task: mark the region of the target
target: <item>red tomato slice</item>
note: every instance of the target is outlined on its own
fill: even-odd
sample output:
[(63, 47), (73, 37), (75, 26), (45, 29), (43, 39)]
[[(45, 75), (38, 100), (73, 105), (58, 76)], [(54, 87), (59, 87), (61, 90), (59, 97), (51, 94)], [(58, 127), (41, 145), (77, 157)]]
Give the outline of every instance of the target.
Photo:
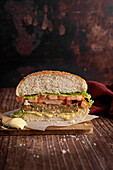
[(16, 97), (17, 102), (22, 103), (20, 104), (24, 103), (25, 100), (28, 100), (28, 102), (35, 103), (51, 104), (66, 104), (70, 105), (72, 104), (72, 100), (82, 101), (81, 104), (81, 105), (83, 108), (87, 108), (88, 106), (88, 105), (87, 101), (85, 101), (83, 96), (81, 95), (64, 96), (61, 95), (41, 95), (37, 96), (33, 98), (23, 99), (22, 95), (21, 97)]
[(67, 100), (75, 100), (80, 101), (84, 99), (85, 98), (81, 95), (75, 95), (71, 96), (67, 96)]
[(58, 95), (48, 95), (48, 98), (53, 100), (57, 100), (58, 99)]
[(87, 101), (83, 100), (81, 103), (81, 107), (86, 108), (88, 107), (88, 105)]
[(47, 98), (48, 95), (40, 95), (39, 98), (43, 99)]
[(48, 99), (39, 99), (39, 103), (52, 104), (63, 104), (65, 102), (62, 100), (54, 100), (50, 99), (52, 100)]
[(60, 95), (59, 95), (58, 98), (60, 100), (64, 100), (68, 97)]
[(24, 100), (23, 97), (16, 97), (17, 102), (21, 104), (25, 101)]
[(76, 100), (79, 101), (84, 100), (84, 96), (80, 95), (76, 95)]
[(28, 102), (34, 103), (37, 103), (37, 97), (33, 97), (35, 98), (28, 99), (27, 98)]

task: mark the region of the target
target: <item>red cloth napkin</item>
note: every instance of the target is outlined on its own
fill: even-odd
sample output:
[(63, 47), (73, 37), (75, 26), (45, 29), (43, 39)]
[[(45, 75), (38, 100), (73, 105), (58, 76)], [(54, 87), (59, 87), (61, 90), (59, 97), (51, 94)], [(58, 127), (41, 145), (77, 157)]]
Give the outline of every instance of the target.
[(94, 114), (104, 116), (113, 115), (113, 84), (107, 85), (102, 84), (102, 83), (91, 81), (87, 81), (88, 87), (88, 93), (91, 94), (92, 98), (94, 101), (94, 102), (91, 108), (90, 109), (90, 114)]

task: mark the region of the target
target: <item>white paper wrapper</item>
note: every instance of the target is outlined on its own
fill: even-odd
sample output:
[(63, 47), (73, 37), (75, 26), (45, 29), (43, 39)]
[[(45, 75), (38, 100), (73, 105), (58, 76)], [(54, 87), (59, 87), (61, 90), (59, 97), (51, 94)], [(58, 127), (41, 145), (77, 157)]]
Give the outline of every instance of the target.
[[(52, 126), (61, 126), (59, 127), (64, 126), (69, 126), (75, 124), (81, 123), (82, 122), (86, 122), (91, 120), (95, 118), (98, 118), (99, 116), (92, 115), (88, 115), (85, 117), (86, 118), (78, 122), (73, 120), (71, 121), (28, 121), (26, 122), (28, 126), (26, 127), (37, 130), (45, 131), (47, 127)], [(6, 112), (3, 114), (9, 117), (11, 116), (9, 115), (13, 112), (15, 112), (19, 110), (17, 109), (7, 112)]]

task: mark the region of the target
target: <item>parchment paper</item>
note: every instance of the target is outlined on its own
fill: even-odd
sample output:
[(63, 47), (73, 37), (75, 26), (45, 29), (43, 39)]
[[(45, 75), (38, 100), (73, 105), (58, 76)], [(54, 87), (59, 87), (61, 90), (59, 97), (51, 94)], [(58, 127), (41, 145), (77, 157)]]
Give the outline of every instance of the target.
[[(78, 122), (73, 120), (69, 121), (28, 121), (26, 122), (28, 126), (27, 127), (32, 129), (45, 131), (45, 129), (49, 126), (61, 126), (59, 127), (64, 126), (69, 126), (75, 124), (77, 124), (83, 122), (89, 121), (95, 119), (93, 118), (97, 118), (100, 116), (92, 115), (88, 115), (85, 117), (86, 118)], [(19, 110), (17, 109), (3, 113), (5, 115), (9, 117), (11, 116), (9, 115), (13, 112), (15, 112)]]

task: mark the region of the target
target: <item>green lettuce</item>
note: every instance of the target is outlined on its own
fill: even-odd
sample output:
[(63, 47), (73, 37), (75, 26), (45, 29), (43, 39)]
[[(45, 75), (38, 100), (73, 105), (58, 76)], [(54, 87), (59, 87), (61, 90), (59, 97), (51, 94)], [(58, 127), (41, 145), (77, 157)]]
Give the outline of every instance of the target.
[(21, 110), (21, 107), (19, 110), (10, 114), (10, 118), (11, 117), (19, 118), (22, 117), (23, 113)]
[(30, 99), (35, 97), (39, 95), (40, 94), (36, 94), (34, 95), (27, 95), (23, 96), (24, 100), (26, 98)]

